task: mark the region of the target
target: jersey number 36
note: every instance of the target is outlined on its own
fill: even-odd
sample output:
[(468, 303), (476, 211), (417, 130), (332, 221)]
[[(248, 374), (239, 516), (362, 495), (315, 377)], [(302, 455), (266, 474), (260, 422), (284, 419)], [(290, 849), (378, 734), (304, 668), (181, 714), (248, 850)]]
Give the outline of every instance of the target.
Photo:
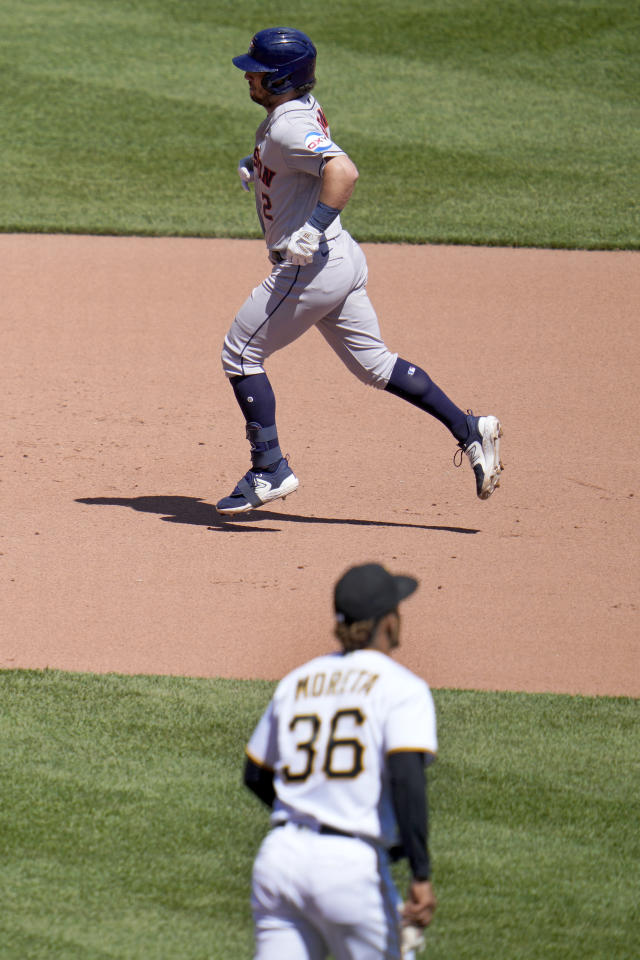
[[(330, 720), (330, 730), (321, 769), (328, 778), (337, 779), (356, 778), (363, 770), (364, 745), (356, 738), (340, 736), (339, 726), (349, 719), (353, 725), (361, 726), (365, 721), (365, 715), (357, 708), (338, 710)], [(289, 725), (289, 730), (296, 735), (296, 751), (301, 753), (301, 761), (302, 769), (294, 771), (288, 766), (283, 767), (283, 776), (287, 782), (303, 782), (313, 773), (318, 757), (317, 743), (322, 723), (320, 718), (314, 714), (300, 714), (293, 717)]]

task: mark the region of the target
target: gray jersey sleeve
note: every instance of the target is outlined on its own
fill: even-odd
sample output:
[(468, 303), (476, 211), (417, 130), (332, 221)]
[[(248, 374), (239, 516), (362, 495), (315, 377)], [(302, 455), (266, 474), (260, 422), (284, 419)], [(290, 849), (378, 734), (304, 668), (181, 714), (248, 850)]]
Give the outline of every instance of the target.
[[(292, 233), (304, 224), (316, 206), (321, 189), (324, 166), (329, 158), (344, 154), (343, 150), (332, 141), (328, 125), (320, 106), (313, 96), (309, 96), (280, 105), (263, 123), (257, 131), (254, 159), (256, 206), (267, 245), (271, 249), (284, 249)], [(342, 229), (339, 216), (328, 229), (326, 235), (329, 239), (338, 235)]]

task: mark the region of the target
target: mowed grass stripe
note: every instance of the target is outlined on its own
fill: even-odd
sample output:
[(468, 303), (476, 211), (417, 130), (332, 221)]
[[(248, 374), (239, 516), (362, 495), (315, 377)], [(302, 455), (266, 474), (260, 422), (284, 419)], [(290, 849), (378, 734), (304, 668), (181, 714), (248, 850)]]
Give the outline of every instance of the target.
[[(265, 682), (152, 677), (75, 675), (52, 671), (0, 672), (0, 847), (4, 908), (0, 915), (0, 940), (7, 960), (29, 957), (223, 958), (252, 956), (249, 885), (252, 859), (268, 824), (267, 812), (241, 785), (244, 745), (274, 686)], [(554, 958), (633, 958), (637, 944), (637, 906), (633, 879), (639, 854), (637, 705), (637, 700), (435, 690), (441, 753), (430, 775), (433, 856), (440, 908), (428, 938), (431, 957)], [(398, 883), (405, 884), (405, 865), (396, 868)]]
[[(640, 13), (632, 0), (612, 0), (606, 6), (594, 0), (473, 0), (385, 3), (327, 1), (322, 8), (306, 9), (284, 0), (276, 17), (309, 32), (319, 47), (317, 94), (330, 120), (335, 139), (351, 153), (361, 172), (360, 183), (343, 219), (357, 239), (600, 248), (639, 248), (640, 152)], [(259, 236), (252, 200), (239, 190), (235, 164), (250, 148), (263, 112), (248, 99), (246, 86), (230, 57), (245, 49), (254, 30), (266, 25), (264, 6), (250, 0), (241, 7), (226, 0), (141, 0), (110, 3), (6, 0), (0, 15), (0, 119), (3, 135), (0, 230), (160, 235)]]

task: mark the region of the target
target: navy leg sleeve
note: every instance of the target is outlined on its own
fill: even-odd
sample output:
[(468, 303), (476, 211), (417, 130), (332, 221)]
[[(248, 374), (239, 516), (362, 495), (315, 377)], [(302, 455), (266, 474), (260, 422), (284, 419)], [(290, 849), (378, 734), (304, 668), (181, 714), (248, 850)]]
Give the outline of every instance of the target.
[(251, 446), (251, 454), (252, 466), (257, 469), (275, 468), (282, 457), (278, 439), (275, 418), (276, 403), (274, 393), (269, 380), (265, 373), (233, 377), (230, 380), (237, 401), (245, 418), (246, 424), (246, 434)]
[(454, 404), (432, 380), (424, 370), (398, 357), (391, 374), (386, 390), (427, 412), (446, 426), (458, 441), (466, 441), (468, 434), (466, 414)]

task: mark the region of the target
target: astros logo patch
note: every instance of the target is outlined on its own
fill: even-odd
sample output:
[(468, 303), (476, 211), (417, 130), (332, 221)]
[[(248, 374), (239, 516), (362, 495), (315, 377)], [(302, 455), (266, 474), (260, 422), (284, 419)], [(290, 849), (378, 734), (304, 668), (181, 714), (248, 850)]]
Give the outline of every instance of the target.
[(321, 133), (319, 132), (309, 132), (305, 137), (305, 147), (313, 152), (320, 153), (325, 152), (334, 146), (333, 142)]

